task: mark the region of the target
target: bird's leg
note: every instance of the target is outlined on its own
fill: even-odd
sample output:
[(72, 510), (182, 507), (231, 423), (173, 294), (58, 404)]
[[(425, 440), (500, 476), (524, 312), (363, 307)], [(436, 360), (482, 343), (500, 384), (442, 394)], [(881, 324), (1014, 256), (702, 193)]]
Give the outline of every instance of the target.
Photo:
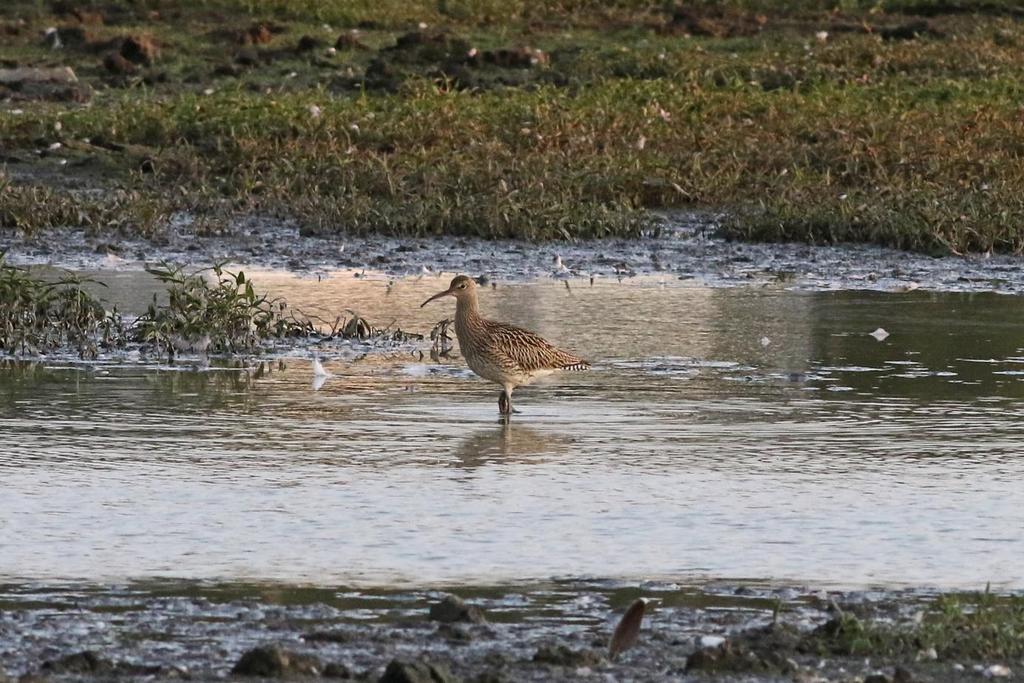
[(508, 415), (512, 413), (510, 394), (507, 389), (503, 389), (499, 397), (498, 404), (500, 413), (503, 415)]

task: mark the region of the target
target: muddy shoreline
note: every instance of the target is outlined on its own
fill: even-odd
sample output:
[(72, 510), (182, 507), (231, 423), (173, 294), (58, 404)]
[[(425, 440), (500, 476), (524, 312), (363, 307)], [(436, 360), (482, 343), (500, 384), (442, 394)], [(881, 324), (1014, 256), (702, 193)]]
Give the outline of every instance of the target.
[(516, 240), (489, 240), (462, 237), (404, 238), (335, 236), (325, 238), (302, 235), (297, 227), (268, 221), (236, 222), (218, 236), (199, 236), (184, 219), (157, 239), (129, 238), (111, 239), (81, 231), (44, 232), (29, 238), (8, 231), (0, 232), (0, 250), (6, 250), (7, 262), (17, 265), (51, 265), (79, 271), (134, 270), (162, 261), (197, 266), (223, 261), (247, 267), (279, 269), (319, 278), (338, 271), (374, 272), (393, 277), (465, 273), (498, 281), (523, 281), (549, 277), (584, 284), (592, 278), (626, 280), (639, 276), (653, 276), (666, 284), (672, 281), (710, 287), (781, 285), (795, 289), (901, 291), (918, 289), (934, 291), (1024, 293), (1024, 273), (1019, 258), (1007, 255), (934, 257), (881, 247), (847, 244), (832, 246), (735, 242), (716, 236), (717, 215), (691, 213), (662, 216), (656, 229), (643, 238), (591, 240), (539, 244)]
[[(1002, 677), (1000, 667), (1020, 668), (1020, 657), (969, 656), (948, 643), (922, 641), (918, 650), (877, 642), (872, 651), (842, 637), (840, 625), (909, 629), (936, 616), (936, 592), (893, 590), (831, 591), (749, 584), (712, 584), (688, 586), (659, 582), (628, 584), (606, 581), (556, 581), (538, 585), (455, 589), (472, 609), (439, 610), (446, 590), (361, 590), (277, 585), (146, 582), (100, 587), (85, 584), (0, 586), (0, 672), (24, 680), (222, 680), (227, 677), (313, 679), (478, 681), (618, 680), (661, 681), (714, 677), (721, 680), (982, 680)], [(607, 639), (626, 606), (640, 596), (652, 598), (637, 645), (613, 662), (607, 658)], [(262, 669), (238, 665), (248, 651), (276, 646), (288, 661)], [(408, 664), (409, 677), (388, 679), (384, 671), (395, 660)], [(437, 672), (416, 678), (416, 662)]]

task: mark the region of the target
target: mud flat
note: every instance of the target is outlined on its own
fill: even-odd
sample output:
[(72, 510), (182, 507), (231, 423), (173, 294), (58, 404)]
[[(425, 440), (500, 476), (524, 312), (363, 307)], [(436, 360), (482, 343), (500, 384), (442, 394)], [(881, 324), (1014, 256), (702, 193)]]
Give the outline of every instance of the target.
[[(145, 582), (105, 587), (75, 584), (57, 586), (9, 585), (0, 588), (0, 669), (21, 680), (212, 680), (257, 678), (443, 681), (670, 680), (924, 681), (1001, 680), (1024, 663), (1019, 635), (1024, 612), (1020, 598), (982, 594), (937, 595), (927, 591), (891, 590), (838, 591), (728, 584), (682, 586), (658, 581), (639, 585), (594, 581), (561, 581), (534, 585), (454, 589), (466, 600), (446, 598), (447, 590), (320, 588), (282, 585)], [(612, 661), (608, 658), (607, 641), (624, 608), (640, 595), (651, 599), (637, 645)]]
[(678, 280), (711, 287), (776, 285), (811, 290), (862, 289), (884, 291), (914, 290), (1024, 293), (1024, 272), (1017, 257), (1007, 255), (929, 256), (869, 245), (846, 244), (834, 246), (738, 242), (717, 236), (719, 216), (703, 213), (662, 215), (656, 227), (641, 237), (535, 243), (518, 240), (491, 240), (468, 237), (399, 238), (344, 236), (320, 237), (302, 235), (297, 227), (276, 221), (243, 221), (218, 236), (199, 236), (186, 221), (157, 240), (142, 238), (109, 238), (84, 231), (46, 231), (28, 238), (11, 232), (0, 232), (0, 249), (6, 249), (8, 263), (27, 265), (52, 265), (77, 270), (139, 270), (145, 265), (164, 261), (193, 265), (224, 261), (249, 267), (276, 268), (314, 277), (352, 270), (393, 277), (466, 273), (501, 283), (552, 277), (580, 287), (592, 279), (627, 281), (638, 276), (653, 276), (666, 282)]

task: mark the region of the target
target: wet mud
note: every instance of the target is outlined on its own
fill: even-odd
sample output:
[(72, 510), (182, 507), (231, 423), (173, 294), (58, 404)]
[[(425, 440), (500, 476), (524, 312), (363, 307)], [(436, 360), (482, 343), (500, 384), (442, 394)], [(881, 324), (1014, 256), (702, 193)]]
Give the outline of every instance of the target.
[(119, 238), (115, 241), (83, 231), (62, 231), (26, 238), (11, 232), (0, 232), (0, 247), (14, 265), (48, 264), (79, 270), (135, 270), (160, 261), (194, 265), (224, 261), (250, 267), (277, 268), (312, 276), (322, 276), (341, 269), (395, 276), (463, 273), (498, 281), (522, 281), (548, 277), (566, 281), (570, 287), (602, 279), (622, 280), (639, 276), (655, 276), (667, 282), (678, 281), (712, 287), (749, 286), (780, 286), (811, 290), (942, 291), (1024, 293), (1024, 273), (1017, 258), (1009, 256), (934, 257), (881, 247), (862, 245), (821, 246), (798, 244), (739, 243), (716, 236), (717, 217), (707, 213), (663, 215), (660, 226), (642, 238), (537, 243), (515, 240), (488, 240), (464, 237), (410, 238), (305, 236), (295, 226), (267, 221), (247, 221), (234, 224), (217, 236), (198, 235), (186, 218), (158, 239)]
[[(28, 681), (318, 679), (322, 678), (370, 681), (593, 681), (748, 680), (845, 681), (982, 680), (997, 677), (1013, 658), (960, 658), (922, 642), (920, 649), (878, 642), (872, 651), (862, 649), (841, 630), (855, 624), (865, 632), (881, 623), (911, 634), (917, 623), (934, 616), (936, 595), (917, 591), (815, 591), (807, 588), (716, 585), (688, 587), (665, 583), (625, 584), (586, 581), (460, 590), (468, 610), (452, 609), (445, 590), (361, 590), (237, 584), (139, 583), (113, 587), (9, 585), (0, 589), (0, 662), (9, 676)], [(608, 641), (617, 620), (638, 595), (651, 599), (635, 645), (613, 659), (609, 658)]]

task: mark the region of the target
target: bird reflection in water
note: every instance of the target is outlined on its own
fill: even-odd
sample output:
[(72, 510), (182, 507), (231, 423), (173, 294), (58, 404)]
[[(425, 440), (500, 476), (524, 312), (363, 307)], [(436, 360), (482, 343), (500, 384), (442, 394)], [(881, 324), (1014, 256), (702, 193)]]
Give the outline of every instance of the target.
[(539, 430), (519, 424), (513, 424), (509, 419), (502, 419), (497, 426), (479, 430), (471, 434), (459, 443), (454, 453), (455, 459), (454, 466), (469, 469), (476, 468), (491, 464), (535, 464), (542, 463), (569, 452), (571, 440), (558, 434)]

